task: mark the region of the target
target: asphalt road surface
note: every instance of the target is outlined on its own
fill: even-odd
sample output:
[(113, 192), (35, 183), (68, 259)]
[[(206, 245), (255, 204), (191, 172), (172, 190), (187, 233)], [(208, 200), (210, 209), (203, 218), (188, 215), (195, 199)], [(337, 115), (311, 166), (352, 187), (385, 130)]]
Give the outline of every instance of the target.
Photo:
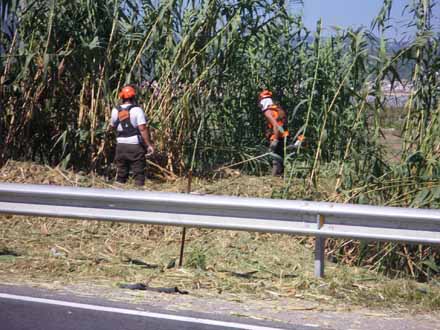
[(137, 330), (141, 329), (150, 330), (218, 330), (235, 329), (258, 330), (277, 330), (281, 329), (298, 330), (315, 330), (320, 328), (302, 326), (294, 327), (290, 325), (261, 322), (252, 325), (247, 319), (245, 324), (242, 319), (225, 318), (219, 319), (213, 319), (211, 314), (207, 317), (199, 312), (179, 314), (166, 311), (148, 310), (148, 306), (123, 304), (96, 299), (78, 297), (67, 295), (58, 296), (33, 289), (27, 288), (4, 287), (0, 286), (0, 330), (123, 330)]

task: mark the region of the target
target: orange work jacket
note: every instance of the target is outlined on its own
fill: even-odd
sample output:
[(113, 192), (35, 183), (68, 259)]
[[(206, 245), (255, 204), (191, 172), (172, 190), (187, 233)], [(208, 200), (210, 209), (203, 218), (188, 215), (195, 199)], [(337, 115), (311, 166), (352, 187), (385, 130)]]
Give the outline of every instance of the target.
[(273, 132), (273, 126), (269, 121), (268, 124), (268, 130), (269, 134), (267, 134), (270, 140), (282, 139), (283, 138), (289, 136), (289, 133), (287, 129), (287, 115), (286, 113), (280, 106), (276, 105), (271, 105), (263, 112), (269, 111), (269, 114), (274, 118), (278, 125), (279, 130), (279, 134), (277, 137)]

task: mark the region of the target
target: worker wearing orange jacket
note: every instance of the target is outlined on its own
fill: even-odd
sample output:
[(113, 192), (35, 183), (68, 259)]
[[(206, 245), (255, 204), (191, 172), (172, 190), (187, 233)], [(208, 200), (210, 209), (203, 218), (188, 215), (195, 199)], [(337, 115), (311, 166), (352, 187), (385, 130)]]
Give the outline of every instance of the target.
[(269, 140), (269, 150), (273, 153), (272, 172), (274, 176), (282, 175), (284, 171), (284, 164), (285, 142), (290, 133), (287, 129), (287, 113), (278, 105), (273, 102), (272, 97), (273, 95), (271, 91), (267, 90), (263, 90), (259, 95), (259, 100), (258, 104), (264, 115), (267, 122), (267, 131), (266, 136)]
[(124, 184), (128, 178), (130, 169), (132, 170), (135, 184), (139, 186), (143, 186), (145, 182), (145, 169), (146, 165), (145, 154), (150, 154), (154, 153), (154, 148), (150, 138), (150, 134), (145, 115), (142, 109), (137, 105), (135, 100), (136, 92), (132, 86), (124, 86), (118, 95), (121, 100), (121, 104), (112, 109), (111, 120), (111, 126), (116, 129), (117, 135), (117, 142), (115, 160), (117, 168), (117, 181)]

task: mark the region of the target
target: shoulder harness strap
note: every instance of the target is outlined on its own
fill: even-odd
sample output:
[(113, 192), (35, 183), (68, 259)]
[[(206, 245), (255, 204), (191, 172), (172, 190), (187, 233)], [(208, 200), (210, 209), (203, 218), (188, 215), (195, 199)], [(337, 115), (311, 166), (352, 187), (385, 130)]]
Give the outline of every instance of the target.
[(122, 131), (117, 131), (117, 136), (120, 137), (128, 137), (135, 136), (139, 135), (139, 130), (135, 127), (132, 124), (130, 120), (130, 110), (135, 107), (137, 106), (132, 104), (127, 107), (128, 108), (123, 108), (120, 105), (115, 108), (118, 110), (118, 118), (115, 124), (117, 124), (115, 126), (121, 125), (122, 129)]

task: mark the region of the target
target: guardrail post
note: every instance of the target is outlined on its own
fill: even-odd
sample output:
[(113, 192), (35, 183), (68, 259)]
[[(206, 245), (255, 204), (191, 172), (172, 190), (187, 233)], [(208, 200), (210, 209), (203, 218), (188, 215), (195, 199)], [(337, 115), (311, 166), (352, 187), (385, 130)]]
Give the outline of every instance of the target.
[[(315, 243), (315, 276), (320, 278), (324, 277), (324, 268), (325, 246), (325, 238), (320, 236), (316, 236)], [(325, 219), (323, 215), (318, 215), (317, 218), (317, 224), (319, 230), (324, 225)]]

